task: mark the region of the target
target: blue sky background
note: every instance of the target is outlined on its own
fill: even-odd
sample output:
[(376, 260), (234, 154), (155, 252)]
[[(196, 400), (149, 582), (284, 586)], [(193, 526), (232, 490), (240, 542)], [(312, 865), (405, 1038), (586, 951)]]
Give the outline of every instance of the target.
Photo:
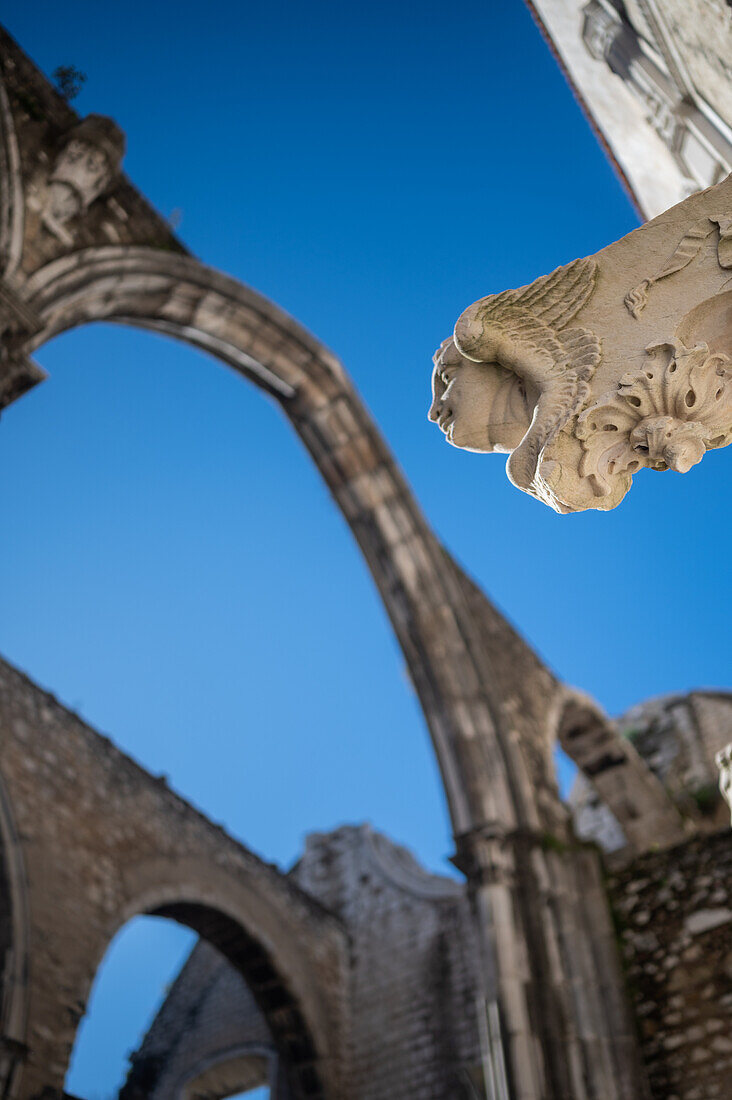
[[(521, 0), (355, 6), (326, 2), (103, 5), (69, 0), (64, 5), (28, 4), (5, 13), (6, 26), (45, 72), (72, 63), (89, 76), (76, 108), (112, 115), (128, 134), (127, 173), (164, 215), (180, 218), (179, 233), (196, 255), (251, 284), (293, 314), (341, 357), (392, 446), (436, 531), (561, 676), (591, 693), (612, 713), (657, 693), (729, 684), (728, 646), (730, 513), (723, 494), (732, 474), (732, 448), (711, 454), (686, 477), (642, 473), (618, 511), (559, 517), (509, 485), (502, 460), (454, 451), (426, 418), (432, 352), (466, 304), (487, 293), (518, 285), (624, 235), (637, 218)], [(4, 534), (0, 548), (0, 651), (257, 852), (288, 866), (307, 832), (365, 819), (412, 848), (429, 868), (448, 871), (449, 825), (425, 726), (377, 594), (349, 532), (283, 415), (259, 392), (201, 354), (151, 334), (99, 326), (66, 335), (37, 352), (51, 379), (4, 414), (0, 432)], [(190, 944), (189, 934), (147, 917), (122, 930), (103, 970), (66, 1087), (89, 1100), (110, 1098), (161, 991)]]

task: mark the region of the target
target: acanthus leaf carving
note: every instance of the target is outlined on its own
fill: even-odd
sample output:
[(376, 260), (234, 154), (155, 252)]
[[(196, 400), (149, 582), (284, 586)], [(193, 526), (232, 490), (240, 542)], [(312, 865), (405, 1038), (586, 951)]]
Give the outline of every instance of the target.
[(732, 441), (732, 360), (727, 356), (710, 350), (704, 342), (688, 350), (679, 340), (647, 347), (644, 368), (623, 374), (615, 393), (608, 394), (580, 414), (577, 424), (577, 436), (581, 440), (584, 453), (580, 465), (580, 475), (589, 478), (597, 496), (608, 496), (618, 478), (629, 485), (633, 474), (642, 467), (663, 471), (670, 469), (684, 473), (701, 460), (707, 450), (723, 446)]

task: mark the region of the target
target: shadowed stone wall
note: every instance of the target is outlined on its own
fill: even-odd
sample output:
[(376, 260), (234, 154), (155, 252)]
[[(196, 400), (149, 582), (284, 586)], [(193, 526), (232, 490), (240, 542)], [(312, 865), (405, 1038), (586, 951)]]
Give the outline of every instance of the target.
[(270, 1085), (273, 1100), (289, 1100), (290, 1094), (269, 1027), (245, 981), (211, 945), (199, 940), (177, 978), (139, 1050), (131, 1058), (131, 1068), (120, 1096), (122, 1100), (198, 1099), (201, 1094), (214, 1097), (232, 1095), (262, 1085)]
[(25, 876), (10, 899), (12, 920), (20, 910), (26, 917), (25, 939), (12, 944), (21, 977), (14, 980), (7, 966), (2, 978), (3, 1018), (11, 1016), (17, 1001), (24, 1008), (17, 1023), (19, 1044), (15, 1068), (18, 1100), (36, 1100), (43, 1088), (60, 1089), (94, 974), (113, 936), (128, 919), (140, 913), (167, 916), (189, 926), (215, 945), (246, 979), (267, 1022), (296, 1096), (333, 1097), (340, 1095), (346, 1038), (343, 999), (347, 945), (342, 923), (283, 874), (248, 851), (56, 701), (7, 664), (0, 662), (0, 771), (14, 822), (17, 851), (4, 850), (4, 864), (20, 856)]
[(654, 1100), (726, 1100), (732, 1078), (732, 845), (729, 828), (714, 835), (698, 838), (671, 850), (644, 855), (610, 879), (609, 887), (625, 958), (628, 985), (633, 1001)]
[[(348, 932), (350, 943), (347, 1006), (350, 1027), (348, 1100), (469, 1100), (483, 1096), (475, 964), (477, 944), (464, 884), (426, 872), (407, 851), (366, 826), (345, 826), (331, 833), (308, 836), (305, 852), (290, 877), (339, 916)], [(200, 943), (194, 950), (134, 1059), (128, 1085), (121, 1093), (121, 1100), (143, 1097), (130, 1087), (145, 1064), (157, 1066), (157, 1073), (149, 1076), (146, 1100), (180, 1100), (182, 1083), (194, 1077), (198, 1066), (215, 1052), (222, 1052), (219, 1073), (237, 1073), (237, 1050), (268, 1047), (268, 1031), (247, 989), (220, 955)]]

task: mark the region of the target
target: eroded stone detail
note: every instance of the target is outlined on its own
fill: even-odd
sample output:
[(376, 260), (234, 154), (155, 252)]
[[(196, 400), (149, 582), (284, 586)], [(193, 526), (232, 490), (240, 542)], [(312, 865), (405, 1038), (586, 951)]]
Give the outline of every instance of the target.
[(590, 396), (588, 383), (601, 358), (600, 340), (594, 333), (583, 327), (568, 327), (593, 293), (597, 271), (594, 259), (577, 260), (523, 288), (485, 297), (472, 305), (459, 318), (454, 333), (436, 353), (433, 377), (433, 401), (429, 414), (453, 445), (477, 451), (510, 451), (507, 467), (509, 479), (518, 487), (544, 500), (547, 495), (540, 468), (543, 451)]
[(73, 237), (65, 227), (75, 217), (82, 213), (106, 190), (119, 171), (125, 150), (125, 136), (113, 120), (103, 116), (91, 114), (73, 128), (66, 143), (57, 156), (46, 184), (29, 196), (29, 204), (40, 212), (42, 222), (46, 229), (66, 245), (73, 245)]
[(719, 788), (722, 795), (732, 811), (732, 741), (715, 756), (715, 761), (720, 771), (719, 782)]
[(694, 225), (682, 239), (665, 265), (652, 277), (644, 280), (625, 295), (624, 302), (631, 315), (637, 320), (647, 304), (650, 289), (661, 280), (682, 270), (697, 256), (704, 241), (718, 228), (719, 232), (719, 242), (717, 251), (720, 267), (727, 269), (732, 267), (732, 217), (721, 216), (706, 218)]
[(526, 287), (490, 296), (471, 305), (458, 319), (453, 336), (443, 342), (435, 358), (431, 415), (454, 446), (478, 452), (508, 451), (507, 473), (512, 483), (561, 513), (617, 507), (630, 487), (633, 474), (640, 469), (688, 471), (709, 450), (732, 442), (732, 192), (732, 176), (687, 200), (593, 256), (577, 260)]
[(707, 450), (723, 446), (732, 441), (732, 362), (726, 355), (710, 352), (705, 343), (688, 350), (678, 341), (648, 347), (644, 369), (626, 373), (621, 379), (616, 393), (609, 395), (586, 410), (579, 417), (577, 431), (585, 453), (580, 464), (580, 474), (591, 479), (598, 495), (609, 495), (614, 480), (625, 480), (626, 492), (634, 472), (644, 466), (658, 471), (673, 470), (684, 473), (701, 460)]

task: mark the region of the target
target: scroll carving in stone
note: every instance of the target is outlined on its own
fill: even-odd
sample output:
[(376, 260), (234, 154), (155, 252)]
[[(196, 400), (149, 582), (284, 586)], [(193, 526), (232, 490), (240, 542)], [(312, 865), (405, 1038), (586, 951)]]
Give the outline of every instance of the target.
[(626, 307), (636, 320), (647, 304), (649, 291), (654, 284), (686, 267), (698, 254), (703, 242), (718, 228), (719, 232), (718, 257), (720, 266), (724, 268), (732, 268), (732, 217), (719, 216), (706, 218), (692, 227), (682, 239), (668, 261), (656, 275), (643, 281), (627, 293), (624, 300)]
[(630, 487), (633, 474), (642, 468), (686, 472), (709, 451), (732, 441), (732, 176), (717, 186), (697, 194), (590, 258), (575, 261), (525, 287), (482, 298), (464, 311), (434, 357), (431, 416), (454, 446), (473, 451), (508, 453), (507, 472), (512, 483), (561, 512), (615, 508)]

